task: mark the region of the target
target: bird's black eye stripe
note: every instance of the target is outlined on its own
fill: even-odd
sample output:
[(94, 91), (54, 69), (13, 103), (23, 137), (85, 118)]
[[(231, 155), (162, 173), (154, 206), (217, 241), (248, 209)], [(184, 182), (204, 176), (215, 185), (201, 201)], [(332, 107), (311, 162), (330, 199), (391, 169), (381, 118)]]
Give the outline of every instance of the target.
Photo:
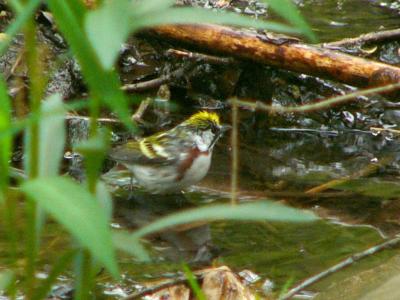
[(213, 134), (217, 134), (219, 130), (218, 126), (216, 124), (212, 124), (211, 129), (211, 130)]

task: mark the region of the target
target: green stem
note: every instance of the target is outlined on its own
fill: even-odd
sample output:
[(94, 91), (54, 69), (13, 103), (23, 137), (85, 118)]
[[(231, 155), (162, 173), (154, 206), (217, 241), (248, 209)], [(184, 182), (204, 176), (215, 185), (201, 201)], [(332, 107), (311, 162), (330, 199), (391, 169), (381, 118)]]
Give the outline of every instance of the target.
[(23, 11), (23, 7), (22, 3), (18, 0), (13, 0), (9, 1), (10, 6), (11, 6), (14, 11), (14, 12), (19, 13), (21, 13)]
[[(16, 200), (8, 194), (9, 179), (10, 173), (10, 161), (12, 149), (12, 136), (0, 136), (0, 204), (4, 205), (3, 213), (4, 227), (8, 242), (9, 261), (8, 261), (10, 269), (16, 270), (17, 262), (17, 234), (15, 218), (16, 206)], [(0, 132), (7, 131), (11, 126), (12, 119), (11, 112), (11, 101), (8, 95), (6, 85), (2, 75), (0, 73)], [(10, 299), (15, 299), (17, 294), (15, 280), (13, 280), (9, 288), (8, 293)]]
[(90, 254), (87, 250), (81, 250), (77, 256), (76, 265), (75, 276), (76, 274), (75, 283), (76, 281), (74, 296), (74, 300), (80, 300), (89, 299), (90, 293), (94, 282), (94, 278), (92, 270), (92, 265), (91, 267), (92, 262)]
[[(27, 24), (25, 30), (25, 52), (28, 69), (28, 73), (30, 82), (30, 110), (32, 114), (40, 115), (40, 109), (41, 99), (44, 89), (44, 83), (42, 78), (36, 38), (36, 24), (32, 18)], [(26, 259), (27, 259), (25, 272), (26, 280), (26, 295), (29, 299), (34, 290), (36, 282), (35, 272), (36, 268), (39, 244), (38, 220), (37, 216), (38, 210), (36, 203), (28, 200), (26, 203)], [(39, 127), (38, 123), (33, 123), (28, 129), (28, 134), (29, 138), (25, 147), (28, 147), (27, 152), (28, 153), (27, 172), (29, 179), (33, 179), (38, 176), (39, 166)]]
[(239, 152), (238, 145), (238, 110), (237, 99), (233, 98), (231, 103), (232, 103), (231, 110), (232, 108), (232, 119), (231, 142), (232, 155), (231, 162), (231, 204), (233, 205), (237, 204), (237, 197), (238, 175), (238, 165), (239, 155), (238, 150)]
[[(8, 238), (9, 244), (8, 244), (10, 256), (10, 260), (9, 262), (12, 269), (16, 270), (17, 264), (17, 248), (18, 242), (17, 238), (16, 221), (16, 200), (13, 196), (5, 195), (5, 203), (4, 216), (5, 228)], [(17, 293), (17, 287), (14, 279), (11, 285), (8, 290), (8, 295), (11, 300), (16, 299)]]
[[(95, 95), (92, 96), (94, 97), (91, 97), (89, 106), (90, 120), (89, 137), (94, 139), (98, 133), (98, 129), (97, 120), (99, 117), (101, 104), (100, 103), (100, 98)], [(89, 169), (89, 168), (92, 164), (87, 162), (86, 167), (86, 172), (88, 188), (90, 192), (94, 195), (96, 194), (96, 190), (97, 180), (98, 175), (97, 172), (92, 172), (94, 171)], [(95, 157), (86, 157), (87, 160), (97, 159)], [(88, 155), (93, 156), (93, 153)]]

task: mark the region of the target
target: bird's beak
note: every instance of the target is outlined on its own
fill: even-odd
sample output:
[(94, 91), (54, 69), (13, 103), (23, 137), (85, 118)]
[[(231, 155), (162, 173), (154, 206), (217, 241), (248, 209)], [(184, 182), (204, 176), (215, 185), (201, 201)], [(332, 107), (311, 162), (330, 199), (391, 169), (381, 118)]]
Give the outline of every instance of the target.
[(232, 127), (232, 126), (227, 124), (223, 124), (220, 126), (220, 130), (222, 134), (223, 133), (233, 128)]
[(215, 134), (215, 135), (211, 144), (210, 145), (209, 149), (211, 149), (213, 148), (215, 144), (218, 140), (224, 133), (232, 128), (232, 126), (225, 124), (223, 124), (219, 126), (219, 133)]

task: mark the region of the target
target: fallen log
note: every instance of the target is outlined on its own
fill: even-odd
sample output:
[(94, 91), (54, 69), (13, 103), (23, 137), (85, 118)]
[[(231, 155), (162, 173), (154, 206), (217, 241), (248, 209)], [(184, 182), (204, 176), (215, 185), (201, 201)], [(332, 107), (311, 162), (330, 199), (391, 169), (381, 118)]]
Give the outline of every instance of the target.
[(188, 25), (180, 24), (159, 26), (148, 30), (147, 33), (155, 34), (165, 39), (186, 44), (211, 52), (262, 63), (297, 72), (336, 80), (348, 84), (361, 87), (376, 86), (400, 82), (400, 68), (331, 50), (304, 44), (297, 40), (270, 34), (262, 34), (252, 31), (235, 29), (230, 27), (206, 24), (202, 25)]

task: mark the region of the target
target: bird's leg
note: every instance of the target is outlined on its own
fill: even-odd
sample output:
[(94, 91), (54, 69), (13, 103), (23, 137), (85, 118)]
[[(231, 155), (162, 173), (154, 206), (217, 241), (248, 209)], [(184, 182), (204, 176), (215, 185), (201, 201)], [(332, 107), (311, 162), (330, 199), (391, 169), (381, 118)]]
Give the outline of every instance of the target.
[(129, 192), (128, 199), (129, 197), (129, 199), (133, 197), (133, 174), (131, 174), (130, 177)]

